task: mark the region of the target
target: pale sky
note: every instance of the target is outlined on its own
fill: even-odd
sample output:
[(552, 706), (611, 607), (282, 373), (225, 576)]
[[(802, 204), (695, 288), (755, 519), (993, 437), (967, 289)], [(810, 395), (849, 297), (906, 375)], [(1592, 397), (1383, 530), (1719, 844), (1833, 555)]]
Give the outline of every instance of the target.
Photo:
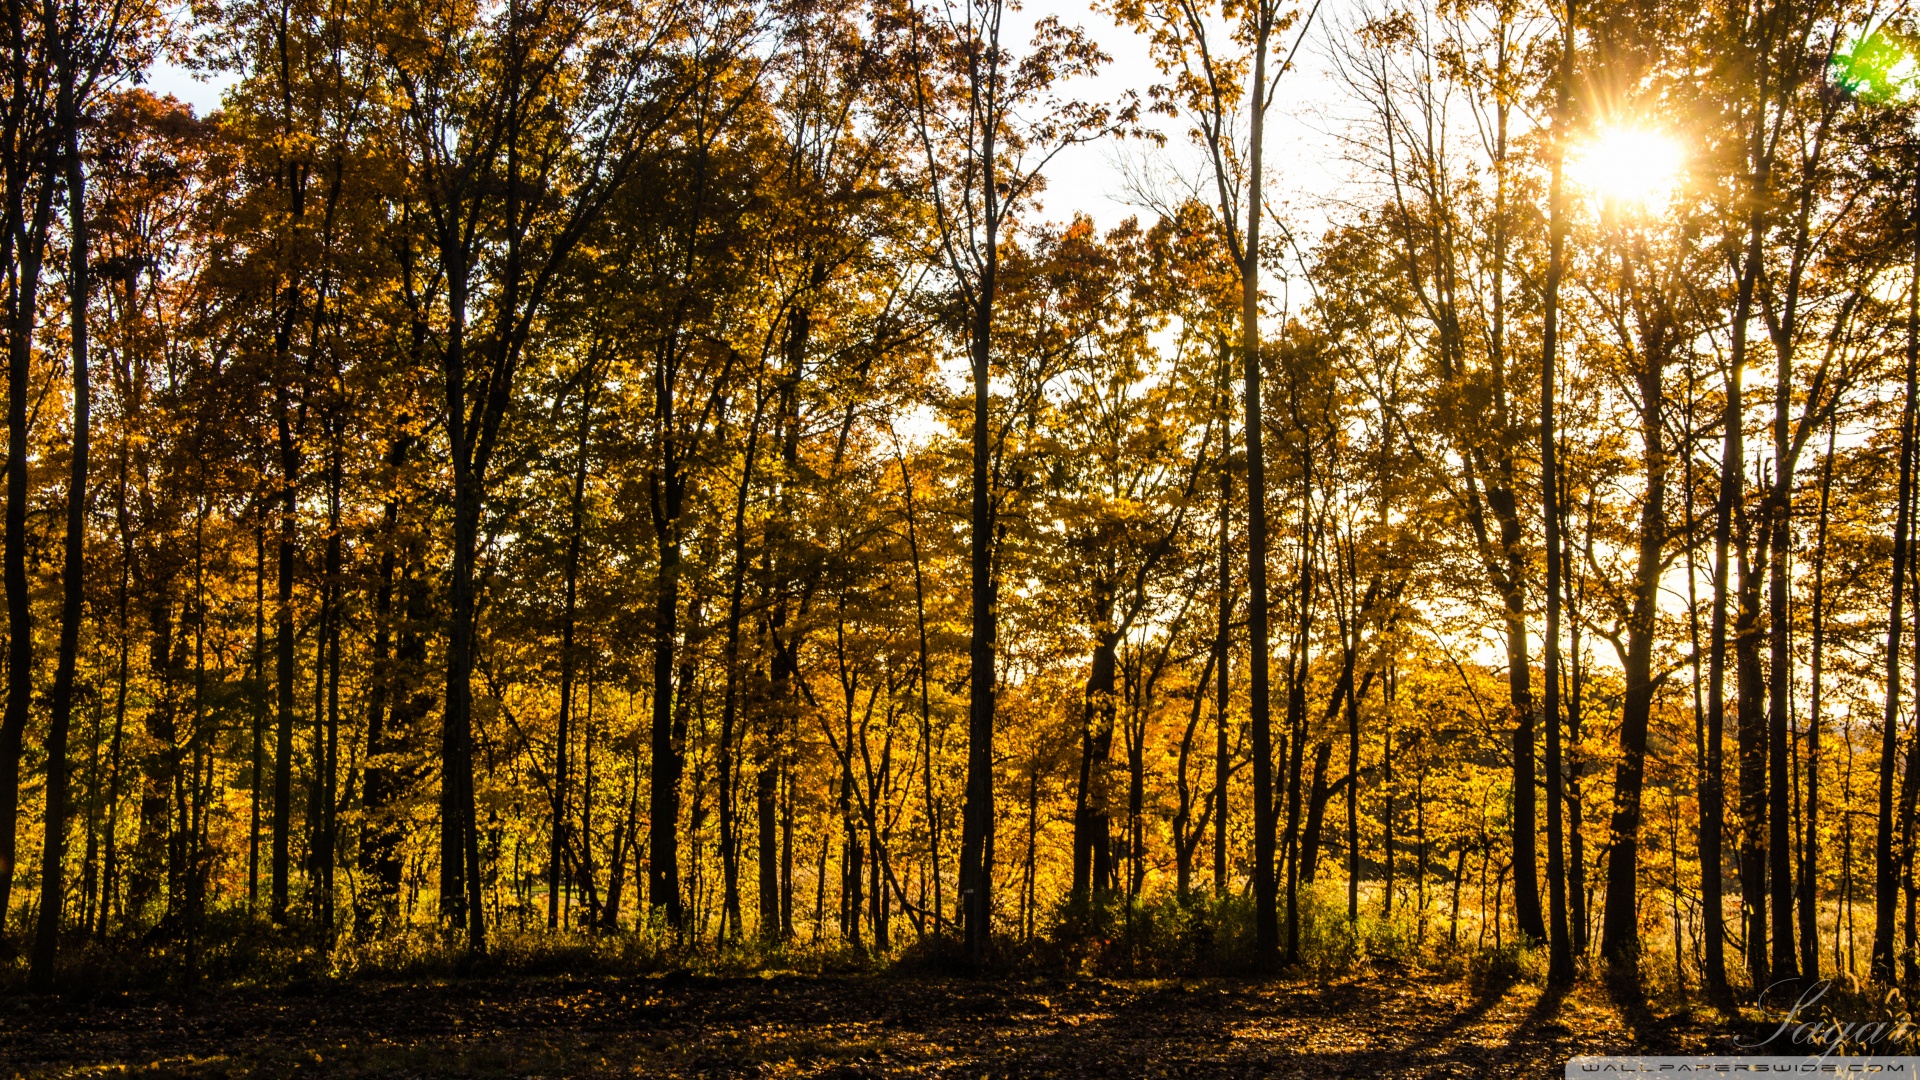
[[(1296, 69), (1285, 76), (1268, 123), (1266, 201), (1288, 222), (1303, 246), (1309, 246), (1325, 227), (1327, 199), (1337, 196), (1348, 174), (1336, 144), (1326, 131), (1337, 121), (1343, 98), (1328, 72), (1324, 43), (1336, 9), (1350, 6), (1339, 0), (1322, 6), (1296, 57)], [(1128, 191), (1127, 173), (1165, 171), (1194, 180), (1207, 176), (1205, 163), (1189, 141), (1184, 124), (1156, 116), (1151, 122), (1168, 137), (1164, 149), (1138, 142), (1077, 147), (1062, 154), (1048, 170), (1048, 190), (1042, 200), (1046, 217), (1060, 219), (1082, 212), (1105, 228), (1135, 213), (1150, 217)], [(1151, 61), (1144, 39), (1079, 0), (1035, 0), (1022, 15), (1052, 14), (1069, 24), (1078, 24), (1097, 40), (1112, 60), (1100, 76), (1083, 84), (1077, 94), (1093, 100), (1116, 100), (1131, 89), (1145, 99), (1148, 88), (1162, 77)], [(1276, 52), (1292, 47), (1290, 35)]]
[[(1287, 76), (1269, 121), (1268, 198), (1294, 229), (1305, 247), (1321, 232), (1327, 198), (1337, 195), (1346, 174), (1337, 147), (1326, 132), (1338, 113), (1342, 97), (1326, 73), (1324, 34), (1337, 16), (1329, 13), (1348, 4), (1338, 1), (1323, 6), (1298, 55), (1298, 68)], [(1078, 146), (1060, 154), (1047, 170), (1048, 189), (1042, 199), (1042, 217), (1060, 221), (1084, 213), (1105, 229), (1133, 214), (1151, 217), (1128, 192), (1127, 173), (1170, 171), (1192, 178), (1203, 176), (1204, 166), (1179, 125), (1159, 117), (1153, 121), (1169, 138), (1161, 150), (1140, 142)], [(1087, 100), (1116, 100), (1130, 90), (1142, 96), (1160, 76), (1151, 63), (1143, 40), (1079, 0), (1034, 0), (1013, 18), (1027, 21), (1050, 14), (1086, 30), (1113, 59), (1101, 75), (1068, 90)], [(231, 79), (204, 80), (184, 69), (162, 60), (149, 71), (148, 85), (155, 93), (170, 94), (194, 106), (202, 116), (216, 108)]]

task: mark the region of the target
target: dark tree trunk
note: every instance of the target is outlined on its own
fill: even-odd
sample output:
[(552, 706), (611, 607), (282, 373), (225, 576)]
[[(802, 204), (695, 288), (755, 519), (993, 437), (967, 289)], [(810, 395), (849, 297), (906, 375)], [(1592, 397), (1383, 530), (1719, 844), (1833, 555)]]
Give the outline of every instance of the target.
[(569, 744), (577, 664), (576, 637), (578, 583), (582, 541), (584, 498), (592, 404), (596, 377), (590, 363), (582, 378), (580, 412), (577, 425), (576, 454), (569, 498), (569, 521), (563, 579), (559, 704), (556, 724), (554, 784), (550, 823), (550, 847), (548, 869), (548, 929), (560, 928), (561, 870), (568, 842), (569, 798)]
[[(1392, 910), (1395, 843), (1395, 806), (1393, 729), (1390, 716), (1383, 716), (1381, 724), (1383, 737), (1381, 790), (1383, 795), (1382, 821), (1383, 835), (1382, 856), (1383, 880), (1382, 913), (1389, 916)], [(1383, 684), (1383, 700), (1386, 691)]]
[(439, 907), (443, 922), (466, 930), (473, 952), (485, 951), (485, 928), (473, 779), (472, 680), (476, 603), (474, 578), (482, 498), (482, 478), (476, 466), (477, 433), (468, 426), (468, 364), (466, 334), (468, 271), (456, 241), (441, 246), (458, 264), (447, 269), (449, 317), (443, 356), (446, 424), (453, 467), (453, 512), (448, 600), (449, 617), (446, 662), (446, 687), (441, 730), (440, 854)]
[(658, 377), (657, 420), (664, 437), (660, 464), (650, 484), (651, 507), (658, 541), (658, 567), (655, 590), (651, 738), (648, 903), (657, 909), (663, 908), (669, 926), (678, 932), (683, 924), (683, 906), (678, 870), (678, 840), (680, 784), (684, 766), (684, 736), (676, 738), (675, 658), (681, 567), (680, 517), (686, 485), (674, 437), (674, 373), (671, 358), (662, 357), (666, 368)]
[(1743, 908), (1746, 916), (1747, 964), (1756, 992), (1770, 985), (1767, 928), (1767, 831), (1768, 827), (1767, 744), (1764, 683), (1759, 656), (1758, 596), (1760, 569), (1750, 564), (1745, 529), (1737, 540), (1740, 577), (1732, 645), (1735, 653), (1736, 721), (1739, 756), (1740, 837), (1739, 860)]
[[(959, 873), (966, 955), (975, 965), (985, 961), (990, 940), (993, 833), (995, 827), (992, 748), (996, 702), (997, 608), (994, 577), (995, 516), (989, 469), (992, 448), (990, 413), (992, 338), (997, 290), (999, 209), (994, 184), (985, 185), (984, 241), (973, 303), (970, 349), (972, 400), (969, 561), (970, 579), (969, 699), (966, 780)], [(997, 175), (995, 131), (988, 127), (982, 159), (987, 176)]]
[[(1549, 201), (1549, 257), (1545, 283), (1539, 432), (1545, 561), (1545, 612), (1542, 720), (1545, 730), (1545, 769), (1547, 773), (1547, 815), (1549, 914), (1549, 983), (1558, 987), (1571, 983), (1574, 973), (1568, 930), (1563, 823), (1563, 780), (1560, 694), (1561, 666), (1562, 548), (1558, 480), (1555, 384), (1559, 342), (1559, 304), (1566, 240), (1564, 170), (1574, 63), (1574, 0), (1567, 0), (1563, 18)], [(1638, 825), (1638, 791), (1633, 796), (1633, 825)], [(1633, 778), (1637, 787), (1639, 770), (1636, 766)], [(1619, 959), (1632, 962), (1624, 953)]]
[(296, 552), (295, 538), (299, 460), (288, 396), (284, 386), (278, 395), (276, 409), (281, 475), (279, 538), (277, 542), (276, 605), (276, 727), (272, 829), (270, 913), (275, 921), (284, 923), (287, 918), (290, 867), (295, 656), (293, 594)]
[(1819, 847), (1820, 770), (1822, 761), (1823, 675), (1825, 632), (1825, 566), (1837, 416), (1830, 414), (1828, 446), (1822, 464), (1819, 507), (1813, 558), (1814, 579), (1809, 622), (1811, 627), (1810, 696), (1808, 715), (1807, 772), (1802, 859), (1799, 894), (1801, 975), (1809, 981), (1818, 980), (1820, 967), (1817, 922)]
[(1253, 762), (1255, 945), (1255, 966), (1270, 967), (1278, 957), (1279, 939), (1275, 853), (1276, 829), (1270, 688), (1269, 602), (1267, 572), (1266, 476), (1264, 467), (1259, 320), (1259, 234), (1263, 210), (1260, 197), (1269, 24), (1262, 20), (1254, 47), (1254, 67), (1251, 83), (1258, 100), (1252, 109), (1249, 151), (1250, 197), (1239, 262), (1245, 418), (1244, 429), (1248, 473), (1249, 721)]
[[(1083, 699), (1081, 753), (1074, 814), (1072, 900), (1083, 905), (1112, 886), (1110, 785), (1108, 774), (1116, 711), (1115, 703), (1117, 634), (1105, 627), (1098, 630)], [(1103, 587), (1096, 590), (1094, 609), (1102, 622), (1111, 615), (1111, 591)]]
[[(362, 773), (363, 826), (358, 855), (363, 884), (357, 893), (356, 930), (364, 936), (389, 927), (395, 916), (401, 881), (400, 847), (405, 832), (393, 818), (391, 808), (397, 794), (396, 767), (388, 757), (400, 748), (392, 744), (387, 711), (393, 706), (396, 680), (392, 655), (394, 595), (397, 554), (398, 499), (391, 498), (383, 514), (381, 554), (373, 610), (374, 627), (369, 678), (366, 760)], [(397, 437), (387, 456), (389, 466), (396, 468), (404, 455), (404, 440)]]
[[(1231, 621), (1232, 599), (1228, 539), (1231, 495), (1230, 472), (1222, 465), (1218, 529), (1218, 606), (1216, 636), (1213, 645), (1215, 657), (1215, 715), (1213, 876), (1215, 897), (1224, 897), (1228, 892), (1227, 837), (1231, 771), (1229, 730)], [(1223, 414), (1223, 461), (1227, 452), (1227, 425)]]
[(1331, 762), (1332, 743), (1323, 739), (1316, 747), (1313, 761), (1311, 789), (1302, 848), (1301, 881), (1311, 884), (1315, 879), (1319, 860), (1325, 809), (1330, 796), (1327, 780), (1327, 770)]
[(924, 813), (928, 832), (929, 854), (928, 876), (932, 879), (931, 931), (937, 939), (942, 935), (942, 921), (945, 912), (942, 899), (942, 870), (940, 854), (940, 827), (933, 766), (933, 746), (929, 686), (929, 647), (925, 601), (925, 586), (913, 505), (913, 485), (905, 458), (901, 457), (900, 462), (909, 553), (913, 564), (918, 658), (916, 677), (919, 690), (923, 776)]
[(63, 913), (69, 777), (67, 750), (85, 585), (84, 541), (89, 447), (90, 386), (88, 356), (89, 242), (85, 201), (85, 175), (75, 98), (75, 37), (80, 32), (77, 25), (69, 28), (62, 47), (62, 83), (60, 89), (60, 128), (63, 133), (68, 209), (70, 341), (72, 385), (72, 442), (62, 577), (63, 593), (55, 682), (51, 699), (47, 744), (46, 802), (40, 909), (31, 958), (29, 986), (40, 992), (52, 989)]
[[(1725, 829), (1722, 758), (1726, 714), (1725, 689), (1729, 639), (1729, 580), (1735, 519), (1742, 514), (1743, 482), (1742, 380), (1746, 356), (1746, 325), (1752, 315), (1752, 300), (1760, 263), (1761, 228), (1757, 216), (1750, 223), (1748, 245), (1737, 290), (1728, 370), (1718, 497), (1715, 510), (1712, 614), (1710, 626), (1706, 746), (1707, 774), (1702, 780), (1701, 838), (1702, 894), (1714, 935), (1724, 915), (1716, 902), (1721, 895), (1722, 839)], [(1742, 805), (1746, 802), (1747, 740), (1741, 736)], [(1725, 985), (1724, 971), (1715, 972), (1710, 953), (1707, 979), (1710, 987)], [(1742, 863), (1743, 911), (1754, 903)], [(1752, 947), (1748, 948), (1751, 972), (1756, 986), (1765, 986), (1764, 970), (1751, 970)], [(1762, 932), (1762, 964), (1764, 968), (1764, 936)]]
[(1307, 739), (1306, 688), (1311, 658), (1311, 617), (1314, 600), (1314, 552), (1310, 514), (1312, 479), (1311, 463), (1303, 454), (1300, 511), (1300, 562), (1296, 589), (1297, 621), (1288, 658), (1287, 726), (1289, 751), (1286, 755), (1286, 814), (1283, 843), (1286, 866), (1285, 960), (1290, 964), (1299, 961), (1299, 925), (1300, 831), (1302, 807), (1302, 772), (1304, 745)]
[(1920, 176), (1915, 177), (1914, 208), (1908, 224), (1915, 232), (1908, 302), (1905, 362), (1905, 387), (1901, 417), (1895, 524), (1893, 538), (1885, 662), (1886, 670), (1875, 848), (1875, 923), (1871, 971), (1874, 981), (1889, 985), (1894, 977), (1895, 900), (1899, 880), (1893, 842), (1893, 796), (1901, 683), (1900, 656), (1904, 626), (1903, 604), (1909, 556), (1916, 444), (1915, 421), (1916, 397), (1920, 392), (1920, 298)]
[(323, 933), (330, 933), (333, 926), (333, 894), (338, 792), (339, 645), (341, 628), (340, 581), (342, 562), (340, 527), (341, 468), (337, 417), (328, 419), (331, 444), (327, 472), (328, 497), (327, 540), (324, 551), (321, 609), (315, 641), (315, 670), (313, 794), (310, 828), (310, 891), (315, 915)]
[[(1623, 973), (1637, 970), (1640, 949), (1637, 910), (1641, 802), (1654, 684), (1652, 668), (1659, 586), (1666, 535), (1665, 501), (1668, 465), (1664, 442), (1665, 422), (1662, 377), (1668, 333), (1665, 325), (1657, 325), (1642, 346), (1642, 368), (1637, 374), (1645, 471), (1636, 566), (1629, 616), (1619, 760), (1616, 767), (1602, 952)], [(1571, 976), (1570, 957), (1565, 975)]]
[[(270, 698), (265, 672), (266, 657), (265, 604), (267, 501), (263, 492), (259, 497), (255, 522), (254, 601), (254, 639), (248, 674), (251, 719), (249, 771), (248, 912), (255, 915), (259, 908), (260, 832), (265, 782), (265, 739)], [(120, 593), (120, 629), (125, 632), (126, 571), (123, 565)], [(118, 664), (124, 674), (125, 658), (123, 642)], [(124, 488), (124, 453), (122, 459), (122, 484)], [(120, 501), (124, 504), (124, 489)]]
[(727, 614), (724, 665), (725, 686), (716, 758), (719, 808), (719, 842), (723, 889), (721, 938), (735, 941), (744, 933), (739, 884), (738, 817), (736, 792), (740, 665), (740, 639), (746, 585), (746, 510), (753, 477), (760, 424), (764, 413), (765, 399), (763, 378), (756, 378), (754, 411), (748, 427), (743, 456), (742, 475), (736, 496), (733, 526), (732, 563)]
[[(8, 607), (8, 683), (4, 717), (0, 719), (0, 936), (10, 904), (16, 856), (21, 751), (33, 690), (33, 623), (26, 560), (29, 440), (29, 401), (31, 397), (32, 346), (38, 311), (38, 288), (51, 215), (53, 178), (43, 176), (28, 218), (21, 214), (29, 187), (27, 155), (10, 144), (8, 176), (8, 220), (18, 232), (12, 246), (17, 263), (9, 313), (7, 504), (5, 511), (4, 576)], [(13, 128), (14, 110), (27, 111), (27, 105), (18, 99), (9, 111), (9, 128)], [(16, 128), (7, 132), (14, 140), (35, 138)], [(21, 92), (21, 82), (16, 80), (15, 93)]]

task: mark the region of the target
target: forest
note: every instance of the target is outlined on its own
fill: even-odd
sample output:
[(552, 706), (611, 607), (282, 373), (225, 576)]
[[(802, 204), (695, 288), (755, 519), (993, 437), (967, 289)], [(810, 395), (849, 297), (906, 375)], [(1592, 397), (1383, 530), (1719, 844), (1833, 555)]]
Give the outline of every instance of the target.
[[(1920, 375), (1920, 19), (1880, 0), (1344, 0), (1113, 0), (1048, 14), (1005, 0), (197, 0), (9, 0), (0, 109), (6, 413), (0, 745), (0, 983), (37, 992), (123, 982), (176, 985), (547, 955), (657, 969), (933, 968), (1174, 976), (1504, 969), (1553, 989), (1609, 974), (1669, 997), (1751, 1003), (1827, 980), (1870, 994), (1920, 990), (1920, 664), (1916, 409)], [(1326, 123), (1346, 179), (1314, 213), (1276, 195), (1272, 175), (1302, 152), (1276, 120), (1310, 60), (1339, 87)], [(1050, 169), (1091, 148), (1132, 163), (1126, 221), (1048, 213)], [(201, 112), (144, 84), (163, 61), (225, 80), (219, 108)], [(1135, 34), (1152, 68), (1122, 73), (1082, 24), (1100, 18)]]

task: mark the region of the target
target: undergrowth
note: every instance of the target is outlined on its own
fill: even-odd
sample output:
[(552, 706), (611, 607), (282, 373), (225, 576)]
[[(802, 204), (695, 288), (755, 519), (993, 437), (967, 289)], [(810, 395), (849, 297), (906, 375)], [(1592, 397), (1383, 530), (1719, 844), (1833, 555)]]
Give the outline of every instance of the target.
[[(751, 935), (732, 942), (678, 935), (658, 921), (609, 933), (493, 926), (484, 953), (469, 949), (463, 933), (418, 924), (381, 935), (325, 932), (297, 918), (282, 926), (241, 909), (211, 913), (192, 932), (164, 923), (138, 934), (114, 937), (76, 936), (63, 945), (58, 984), (80, 994), (112, 994), (169, 985), (292, 987), (353, 979), (428, 981), (465, 978), (610, 976), (733, 977), (782, 972), (821, 974), (878, 972), (956, 974), (973, 970), (954, 936), (916, 936), (911, 926), (900, 925), (894, 947), (882, 954), (838, 943), (766, 943)], [(1034, 938), (996, 937), (987, 967), (1009, 973), (1130, 978), (1245, 976), (1258, 974), (1254, 906), (1250, 896), (1197, 893), (1130, 899), (1113, 892), (1058, 907)], [(1304, 885), (1297, 896), (1297, 941), (1288, 941), (1285, 896), (1279, 909), (1281, 969), (1322, 979), (1364, 970), (1426, 970), (1487, 981), (1539, 980), (1542, 950), (1507, 944), (1501, 948), (1448, 947), (1444, 927), (1424, 926), (1404, 907), (1388, 915), (1367, 903), (1349, 920), (1346, 894), (1336, 883)], [(0, 993), (25, 989), (25, 957), (0, 954)]]

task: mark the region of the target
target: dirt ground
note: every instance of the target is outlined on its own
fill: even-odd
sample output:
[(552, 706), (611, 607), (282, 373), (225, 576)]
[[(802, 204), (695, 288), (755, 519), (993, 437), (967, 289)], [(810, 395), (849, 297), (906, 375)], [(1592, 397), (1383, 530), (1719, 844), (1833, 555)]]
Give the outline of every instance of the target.
[(679, 974), (657, 977), (523, 978), (404, 983), (353, 981), (274, 991), (222, 990), (183, 1000), (161, 994), (100, 996), (56, 1002), (0, 998), (0, 1076), (29, 1077), (1013, 1077), (1559, 1077), (1567, 1057), (1580, 1053), (1725, 1051), (1730, 1034), (1713, 1012), (1621, 1011), (1592, 986), (1550, 997), (1528, 984), (1484, 988), (1435, 976), (1369, 975), (1322, 982), (1226, 980), (1154, 981), (783, 975), (722, 979)]

